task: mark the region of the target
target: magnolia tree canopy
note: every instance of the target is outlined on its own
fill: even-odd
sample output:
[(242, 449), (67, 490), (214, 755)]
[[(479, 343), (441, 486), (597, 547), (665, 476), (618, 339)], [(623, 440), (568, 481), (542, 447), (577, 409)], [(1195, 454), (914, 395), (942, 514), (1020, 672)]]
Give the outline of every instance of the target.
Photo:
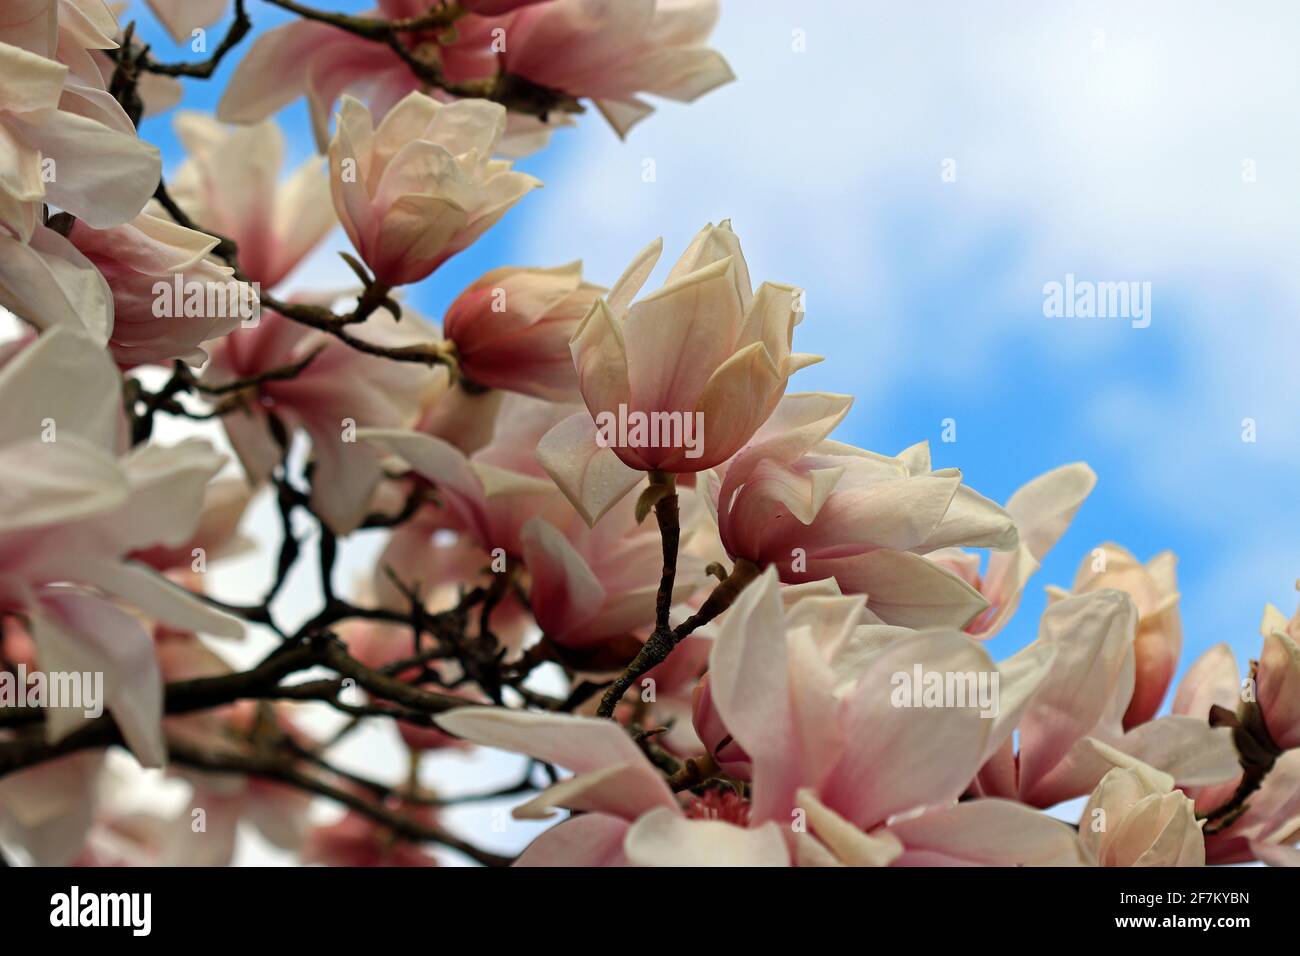
[[(803, 290), (749, 273), (740, 223), (705, 224), (684, 250), (629, 232), (626, 271), (594, 281), (576, 261), (499, 265), (463, 289), (438, 324), (412, 311), (409, 292), (493, 229), (541, 183), (511, 164), (594, 111), (620, 136), (651, 113), (653, 97), (690, 102), (734, 78), (722, 54), (708, 46), (718, 0), (385, 0), (362, 16), (280, 0), (148, 0), (152, 13), (195, 57), (165, 62), (103, 0), (10, 0), (0, 12), (0, 303), (22, 322), (0, 355), (0, 851), (14, 863), (229, 863), (242, 822), (305, 863), (426, 866), (453, 855), (490, 865), (1191, 865), (1300, 858), (1300, 621), (1268, 609), (1257, 659), (1241, 666), (1223, 644), (1196, 660), (1173, 689), (1182, 641), (1173, 555), (1144, 562), (1113, 543), (1089, 551), (1070, 590), (1054, 589), (1034, 641), (1000, 662), (985, 649), (1093, 489), (1095, 474), (1081, 461), (1031, 476), (1002, 504), (965, 485), (960, 470), (933, 467), (926, 442), (885, 455), (834, 439), (852, 396), (798, 390), (797, 373), (820, 358), (796, 350)], [(184, 155), (164, 182), (159, 149), (136, 134), (141, 116), (168, 110), (225, 62), (238, 63), (212, 114), (181, 110), (171, 118)], [(213, 596), (206, 575), (250, 546), (245, 509), (260, 497), (272, 517), (262, 583), (230, 601)], [(447, 821), (450, 803), (508, 799), (517, 818), (553, 821), (516, 856), (483, 832)], [(340, 765), (335, 754), (359, 730), (378, 726), (410, 754), (410, 773), (385, 776)], [(187, 796), (170, 810), (130, 808), (119, 792), (135, 766), (163, 769)], [(286, 294), (283, 281), (340, 225), (351, 247), (328, 282)], [(310, 109), (313, 158), (289, 170), (276, 112), (302, 99)], [(475, 747), (521, 755), (519, 781), (501, 790), (472, 786)], [(280, 599), (296, 588), (316, 606), (291, 621)], [(235, 666), (237, 642), (266, 649), (251, 665)]]

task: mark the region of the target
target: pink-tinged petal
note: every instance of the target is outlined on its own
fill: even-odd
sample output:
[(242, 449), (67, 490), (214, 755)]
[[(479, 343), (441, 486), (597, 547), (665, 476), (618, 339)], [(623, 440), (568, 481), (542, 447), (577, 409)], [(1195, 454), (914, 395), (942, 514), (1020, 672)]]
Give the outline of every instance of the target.
[[(752, 285), (739, 240), (731, 227), (729, 220), (724, 220), (716, 226), (708, 224), (699, 231), (671, 269), (665, 281), (666, 287), (700, 270), (730, 258), (732, 262), (732, 275), (743, 313), (750, 314), (753, 297)], [(782, 287), (790, 292), (787, 301), (787, 317), (793, 310), (793, 288)], [(751, 341), (763, 341), (761, 334), (743, 341), (737, 335), (737, 345), (747, 344)], [(773, 357), (778, 359), (783, 357), (774, 350)], [(773, 286), (771, 291), (776, 292), (777, 287)]]
[(159, 148), (136, 137), (112, 129), (96, 121), (59, 110), (44, 110), (10, 120), (27, 140), (57, 161), (57, 178), (46, 185), (48, 200), (92, 227), (102, 229), (121, 225), (139, 214), (153, 195), (162, 173)]
[(890, 865), (903, 853), (901, 840), (886, 830), (871, 834), (867, 833), (822, 802), (813, 790), (805, 788), (796, 793), (797, 809), (803, 811), (809, 830), (839, 865), (858, 867), (881, 867)]
[(779, 583), (771, 568), (742, 592), (722, 620), (722, 627), (710, 656), (709, 678), (712, 698), (724, 725), (752, 760), (754, 781), (753, 818), (757, 823), (772, 819), (785, 820), (801, 778), (800, 732), (790, 690), (789, 657), (786, 646), (784, 616), (779, 595)]
[(207, 605), (187, 591), (141, 565), (125, 563), (84, 568), (83, 573), (87, 581), (139, 608), (149, 616), (169, 625), (177, 630), (209, 634), (220, 637), (239, 638), (243, 636), (243, 626), (238, 620)]
[(626, 833), (624, 849), (629, 864), (637, 866), (670, 867), (783, 867), (790, 865), (789, 852), (780, 829), (774, 822), (750, 829), (715, 820), (692, 820), (661, 806), (640, 817)]
[(80, 437), (100, 449), (112, 452), (115, 448), (120, 418), (121, 376), (102, 346), (78, 331), (59, 328), (44, 333), (0, 368), (0, 399), (7, 411), (0, 419), (0, 446), (40, 437), (46, 426), (42, 419), (49, 418), (56, 423), (58, 433)]
[(476, 499), (482, 496), (481, 485), (465, 455), (458, 449), (441, 439), (421, 433), (397, 429), (362, 428), (357, 431), (357, 438), (403, 460), (414, 470), (436, 484), (465, 499)]
[(595, 573), (567, 539), (553, 526), (540, 517), (526, 523), (522, 530), (523, 557), (531, 579), (530, 607), (544, 634), (559, 636), (578, 628), (595, 616), (606, 600), (606, 593)]
[(103, 276), (87, 258), (61, 234), (39, 225), (25, 244), (0, 233), (0, 305), (41, 330), (65, 326), (82, 332), (100, 344), (106, 343), (114, 327), (114, 307), (112, 293)]
[(928, 552), (951, 546), (992, 549), (998, 551), (1010, 551), (1018, 546), (1018, 534), (1014, 521), (1009, 514), (993, 502), (964, 485), (959, 485), (941, 521), (924, 543), (924, 551)]
[(1036, 559), (1041, 560), (1054, 545), (1069, 526), (1078, 510), (1096, 484), (1096, 475), (1085, 463), (1074, 463), (1056, 468), (1037, 477), (1015, 492), (1007, 502), (1006, 510), (1016, 521), (1020, 536)]
[(647, 774), (654, 772), (643, 761), (607, 767), (578, 774), (555, 783), (533, 799), (514, 809), (513, 816), (518, 819), (545, 819), (554, 815), (554, 808), (563, 807), (577, 812), (613, 815), (630, 821), (657, 807), (666, 806), (659, 788), (647, 785)]
[(373, 42), (345, 34), (329, 25), (297, 20), (267, 31), (257, 38), (240, 63), (227, 86), (217, 109), (217, 116), (221, 121), (231, 123), (258, 123), (304, 94), (307, 73), (313, 62), (312, 54), (324, 43), (347, 43), (359, 46)]
[(1151, 766), (1171, 775), (1180, 788), (1201, 787), (1233, 780), (1241, 772), (1230, 729), (1226, 727), (1211, 728), (1204, 718), (1170, 715), (1142, 724), (1129, 731), (1115, 744), (1116, 748)]
[(602, 412), (616, 413), (620, 405), (627, 405), (630, 401), (627, 354), (623, 334), (610, 308), (603, 300), (597, 299), (574, 333), (570, 343), (570, 348), (583, 398), (593, 416)]
[(529, 845), (513, 865), (521, 867), (614, 867), (627, 865), (622, 845), (630, 824), (618, 817), (593, 813), (571, 818), (543, 833)]
[(6, 43), (0, 45), (0, 103), (4, 103), (6, 112), (18, 114), (54, 109), (58, 104), (68, 72), (68, 67), (36, 53)]
[(991, 555), (982, 591), (990, 597), (993, 609), (972, 628), (973, 636), (982, 639), (992, 637), (1002, 629), (1018, 607), (1026, 583), (1038, 569), (1042, 559), (1069, 526), (1078, 510), (1096, 483), (1096, 474), (1085, 463), (1073, 463), (1052, 470), (1030, 481), (1011, 496), (1004, 510), (1015, 520), (1019, 537), (1019, 547), (1009, 552), (998, 552)]
[(63, 522), (73, 522), (104, 515), (122, 506), (128, 498), (129, 487), (116, 461), (106, 453), (74, 437), (55, 443), (45, 443), (33, 438), (4, 445), (0, 452), (0, 470), (7, 476), (0, 488), (0, 532), (5, 534)]
[(0, 836), (8, 846), (17, 845), (25, 851), (35, 866), (65, 866), (71, 864), (84, 847), (93, 816), (98, 786), (106, 751), (96, 750), (77, 753), (0, 777)]
[(1300, 867), (1300, 848), (1292, 845), (1261, 843), (1254, 840), (1250, 845), (1252, 851), (1257, 859), (1272, 867)]
[(1249, 811), (1227, 831), (1233, 836), (1266, 840), (1291, 834), (1300, 822), (1300, 749), (1286, 751), (1278, 758), (1249, 802)]
[(616, 318), (622, 317), (645, 283), (658, 261), (662, 253), (663, 242), (661, 238), (653, 241), (637, 255), (610, 289), (605, 301), (612, 316)]
[(852, 396), (816, 392), (787, 394), (780, 400), (770, 416), (747, 443), (744, 449), (726, 467), (725, 478), (721, 491), (721, 500), (730, 501), (735, 488), (748, 479), (750, 472), (765, 459), (789, 465), (823, 440), (845, 417), (853, 402)]
[(642, 410), (694, 412), (712, 373), (731, 355), (743, 317), (743, 308), (737, 288), (735, 260), (730, 256), (680, 278), (630, 306), (621, 330), (628, 354), (637, 358), (627, 366), (631, 407)]
[(1051, 673), (1055, 663), (1056, 647), (1051, 643), (1037, 641), (997, 665), (1000, 673), (998, 711), (985, 751), (984, 760), (989, 761), (1003, 748), (1019, 725), (1023, 714)]
[(611, 448), (601, 447), (598, 441), (596, 424), (588, 412), (579, 412), (557, 424), (537, 444), (537, 460), (587, 524), (592, 526), (640, 482), (642, 473), (625, 465)]
[(443, 730), (480, 745), (524, 754), (566, 768), (577, 774), (623, 765), (638, 765), (644, 768), (643, 799), (675, 804), (671, 793), (660, 774), (650, 765), (637, 745), (619, 724), (608, 720), (576, 716), (470, 707), (439, 715), (435, 720)]
[(891, 824), (887, 831), (902, 841), (905, 850), (894, 864), (900, 866), (1075, 866), (1084, 864), (1078, 836), (1069, 826), (1041, 812), (1008, 800), (981, 799), (948, 805)]
[(1137, 619), (1136, 607), (1128, 596), (1115, 590), (1103, 590), (1063, 600), (1044, 611), (1038, 639), (1055, 644), (1057, 653), (1053, 670), (1027, 710), (1020, 724), (1020, 793), (1030, 795), (1079, 740), (1096, 729), (1116, 697), (1128, 698), (1133, 678), (1132, 645)]
[[(37, 645), (41, 666), (47, 673), (81, 674), (84, 680), (91, 674), (102, 674), (104, 699), (92, 702), (109, 708), (126, 742), (143, 767), (161, 767), (167, 760), (162, 731), (162, 681), (150, 636), (138, 620), (103, 599), (64, 588), (48, 588), (40, 595), (40, 612), (32, 614), (32, 635)], [(47, 733), (51, 742), (61, 739), (97, 715), (75, 708), (51, 708), (47, 722)], [(83, 684), (83, 696), (89, 692)]]
[(1103, 866), (1204, 866), (1205, 846), (1200, 823), (1196, 820), (1193, 802), (1180, 791), (1171, 791), (1168, 780), (1139, 765), (1131, 768), (1116, 768), (1105, 775), (1091, 795), (1080, 822), (1080, 841), (1090, 862)]
[(1283, 633), (1274, 632), (1266, 637), (1259, 661), (1257, 673), (1258, 700), (1269, 734), (1277, 745), (1284, 750), (1300, 747), (1300, 645)]
[(361, 443), (342, 440), (342, 430), (336, 427), (324, 430), (312, 429), (312, 454), (316, 469), (312, 486), (311, 505), (334, 533), (342, 535), (354, 531), (366, 517), (373, 494), (383, 476), (381, 456), (375, 449)]
[(809, 561), (809, 576), (833, 576), (844, 592), (866, 595), (868, 608), (885, 623), (911, 628), (940, 627), (962, 628), (988, 607), (988, 601), (966, 582), (922, 557), (908, 552), (879, 549), (860, 555), (842, 559)]
[(1240, 675), (1235, 657), (1229, 645), (1224, 642), (1210, 648), (1189, 667), (1178, 688), (1172, 704), (1173, 713), (1206, 720), (1212, 707), (1216, 704), (1234, 712), (1240, 698)]
[[(980, 683), (989, 688), (997, 669), (985, 651), (967, 637), (956, 632), (934, 630), (892, 643), (877, 653), (843, 701), (839, 722), (847, 745), (835, 769), (819, 790), (824, 803), (861, 828), (868, 829), (895, 814), (957, 799), (975, 775), (993, 726), (992, 715), (984, 716), (977, 691)], [(975, 699), (939, 701), (947, 706), (924, 706), (926, 683), (935, 674), (944, 683), (951, 674), (963, 675), (962, 687)]]
[(745, 444), (774, 408), (785, 386), (785, 378), (761, 343), (753, 343), (732, 354), (710, 376), (699, 399), (698, 413), (703, 426), (697, 448), (686, 449), (666, 467), (695, 471), (718, 465), (730, 458)]

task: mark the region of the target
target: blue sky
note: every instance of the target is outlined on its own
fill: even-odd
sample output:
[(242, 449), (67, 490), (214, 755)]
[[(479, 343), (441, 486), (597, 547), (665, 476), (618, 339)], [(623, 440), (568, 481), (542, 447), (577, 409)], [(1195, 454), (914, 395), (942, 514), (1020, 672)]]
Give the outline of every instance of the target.
[[(1080, 559), (1095, 545), (1114, 539), (1145, 559), (1167, 547), (1178, 553), (1186, 641), (1184, 661), (1224, 639), (1243, 657), (1258, 650), (1257, 625), (1266, 600), (1291, 612), (1300, 564), (1295, 476), (1300, 465), (1300, 385), (1293, 373), (1300, 340), (1300, 222), (1295, 171), (1300, 167), (1300, 83), (1289, 65), (1300, 42), (1300, 17), (1292, 4), (1144, 3), (990, 3), (726, 0), (714, 44), (730, 59), (739, 80), (689, 107), (667, 104), (622, 142), (593, 113), (520, 166), (546, 182), (482, 241), (412, 293), (412, 301), (431, 317), (479, 273), (501, 264), (551, 265), (583, 257), (591, 279), (608, 284), (646, 241), (663, 234), (670, 258), (704, 222), (732, 217), (755, 276), (806, 287), (808, 312), (796, 345), (828, 359), (795, 379), (796, 388), (852, 392), (858, 401), (837, 438), (887, 453), (929, 438), (937, 466), (960, 466), (972, 486), (999, 501), (1042, 470), (1083, 459), (1100, 475), (1096, 491), (1036, 579), (1016, 620), (991, 648), (999, 658), (1033, 637), (1046, 583), (1068, 584)], [(1042, 287), (1069, 274), (1090, 280), (1152, 282), (1152, 325), (1136, 330), (1125, 320), (1044, 318)], [(312, 149), (300, 102), (280, 115), (297, 158)], [(189, 81), (186, 105), (210, 109), (234, 62), (211, 84)], [(144, 135), (163, 146), (169, 167), (179, 156), (166, 116), (146, 121)], [(164, 57), (171, 46), (145, 15), (141, 29)], [(281, 12), (249, 0), (259, 26), (284, 20)], [(939, 442), (946, 417), (957, 420), (957, 442)], [(1240, 440), (1244, 418), (1256, 420), (1257, 442)], [(957, 164), (955, 183), (939, 175), (949, 158)]]

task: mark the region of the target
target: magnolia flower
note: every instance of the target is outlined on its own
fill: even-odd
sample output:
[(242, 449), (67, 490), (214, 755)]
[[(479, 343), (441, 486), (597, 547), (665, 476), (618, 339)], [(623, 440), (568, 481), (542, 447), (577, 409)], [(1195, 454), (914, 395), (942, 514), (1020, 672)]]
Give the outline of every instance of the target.
[[(149, 445), (118, 458), (121, 379), (105, 352), (92, 341), (67, 329), (48, 331), (0, 370), (0, 402), (9, 410), (0, 437), (0, 457), (9, 463), (5, 514), (0, 535), (0, 608), (26, 616), (40, 663), (46, 671), (102, 672), (106, 702), (126, 741), (144, 766), (159, 766), (165, 757), (161, 733), (162, 691), (152, 638), (137, 618), (113, 602), (115, 598), (174, 628), (238, 637), (241, 627), (141, 565), (124, 560), (128, 554), (151, 546), (177, 546), (193, 535), (205, 486), (223, 462), (204, 441), (190, 440), (170, 449)], [(81, 709), (51, 709), (45, 725), (51, 740), (61, 739), (87, 719)]]
[[(1300, 681), (1300, 648), (1289, 634), (1296, 631), (1296, 618), (1289, 621), (1272, 605), (1267, 606), (1261, 628), (1265, 644), (1247, 679), (1243, 681), (1231, 651), (1225, 644), (1212, 647), (1189, 667), (1173, 699), (1173, 713), (1204, 722), (1231, 729), (1243, 769), (1226, 781), (1189, 790), (1199, 814), (1210, 817), (1206, 830), (1206, 852), (1209, 863), (1232, 863), (1260, 859), (1275, 865), (1287, 864), (1290, 846), (1300, 840), (1300, 742), (1300, 718), (1297, 714), (1296, 697)], [(1214, 811), (1233, 805), (1246, 772), (1263, 779), (1244, 805), (1244, 812), (1224, 817)]]
[(1265, 641), (1255, 671), (1255, 682), (1261, 714), (1269, 735), (1276, 746), (1284, 750), (1300, 748), (1300, 641), (1300, 611), (1290, 621), (1284, 623), (1281, 614), (1270, 605), (1267, 609), (1261, 628)]
[(1018, 751), (1010, 737), (1000, 742), (972, 785), (973, 793), (1014, 798), (1030, 805), (1044, 807), (1090, 792), (1110, 769), (1144, 763), (1169, 775), (1180, 788), (1219, 784), (1236, 776), (1236, 755), (1226, 728), (1211, 728), (1204, 718), (1172, 715), (1125, 730), (1121, 721), (1132, 697), (1135, 680), (1136, 607), (1128, 595), (1110, 588), (1064, 599), (1049, 606), (1042, 616), (1038, 639), (1021, 653), (1028, 659), (1039, 654), (1039, 676), (1027, 697), (1018, 724)]
[(693, 800), (683, 808), (660, 775), (622, 726), (605, 719), (492, 708), (463, 708), (435, 718), (446, 730), (474, 743), (529, 755), (570, 770), (575, 775), (556, 784), (512, 812), (519, 819), (543, 819), (552, 815), (556, 806), (582, 812), (543, 832), (516, 861), (515, 866), (789, 866), (790, 856), (779, 825), (773, 821), (749, 828), (746, 808), (734, 801), (727, 804), (728, 819), (720, 819), (715, 801)]
[[(306, 94), (317, 147), (324, 152), (329, 142), (329, 121), (339, 97), (345, 92), (366, 95), (375, 120), (380, 120), (408, 94), (426, 88), (399, 53), (388, 46), (320, 22), (300, 18), (258, 36), (228, 84), (216, 111), (219, 120), (240, 124), (259, 123)], [(495, 73), (497, 56), (489, 49), (494, 21), (469, 15), (456, 24), (457, 42), (447, 43), (443, 30), (403, 31), (400, 41), (416, 57), (436, 58), (444, 78), (451, 84)], [(380, 0), (376, 15), (384, 19), (402, 19), (423, 15), (430, 6), (425, 0)]]
[(959, 546), (1011, 549), (1017, 545), (1017, 533), (1010, 515), (963, 484), (959, 470), (931, 471), (928, 445), (921, 443), (891, 458), (821, 439), (843, 416), (852, 400), (845, 395), (790, 395), (747, 447), (728, 464), (715, 492), (721, 541), (731, 557), (777, 568), (782, 580), (794, 583), (834, 577), (843, 592), (867, 595), (867, 606), (881, 622), (911, 627), (934, 626), (964, 627), (989, 605), (968, 583), (922, 557), (928, 552)]
[(742, 448), (777, 407), (790, 375), (820, 358), (791, 352), (793, 328), (801, 320), (800, 295), (793, 287), (765, 283), (753, 294), (743, 252), (728, 222), (703, 228), (674, 266), (661, 290), (632, 303), (661, 254), (662, 240), (656, 240), (641, 253), (604, 298), (596, 300), (570, 343), (586, 408), (555, 427), (538, 446), (538, 458), (584, 519), (592, 525), (635, 484), (644, 471), (698, 472), (721, 464)]
[(606, 290), (582, 280), (580, 262), (552, 269), (508, 267), (490, 271), (470, 286), (451, 304), (444, 318), (443, 334), (454, 346), (460, 370), (477, 385), (515, 391), (554, 401), (571, 401), (578, 397), (577, 380), (569, 347), (570, 338), (596, 298)]
[[(1144, 566), (1127, 550), (1111, 542), (1097, 548), (1080, 564), (1071, 593), (1080, 594), (1104, 588), (1114, 588), (1128, 593), (1133, 599), (1139, 615), (1135, 647), (1136, 673), (1134, 693), (1124, 716), (1124, 728), (1131, 728), (1154, 717), (1172, 680), (1181, 650), (1182, 638), (1175, 570), (1176, 559), (1171, 551), (1161, 552)], [(1055, 600), (1068, 595), (1061, 588), (1048, 588), (1049, 595)]]
[(375, 128), (371, 114), (363, 104), (349, 96), (344, 97), (337, 130), (329, 148), (334, 208), (355, 248), (380, 282), (391, 287), (424, 279), (445, 260), (471, 244), (526, 193), (541, 184), (529, 175), (511, 171), (509, 161), (491, 159), (505, 127), (506, 111), (501, 105), (479, 100), (466, 100), (444, 105), (422, 93), (411, 93), (399, 102)]
[(134, 135), (60, 106), (69, 67), (4, 42), (0, 45), (0, 134), (7, 156), (0, 182), (0, 229), (27, 243), (39, 223), (43, 202), (56, 206), (95, 228), (104, 229), (124, 224), (141, 211), (159, 183), (161, 166), (159, 150)]
[(337, 225), (329, 199), (329, 182), (323, 159), (315, 156), (303, 162), (282, 184), (278, 179), (283, 160), (284, 136), (273, 120), (247, 127), (224, 127), (202, 113), (186, 112), (176, 116), (175, 129), (189, 156), (168, 183), (171, 196), (194, 220), (237, 243), (242, 272), (268, 290), (279, 284)]
[[(654, 625), (655, 596), (660, 583), (663, 561), (658, 529), (635, 524), (631, 500), (625, 504), (592, 529), (571, 522), (567, 535), (543, 517), (531, 518), (521, 529), (523, 559), (531, 579), (530, 608), (543, 632), (555, 645), (576, 650), (589, 650)], [(688, 556), (680, 556), (672, 596), (675, 603), (684, 600), (701, 587), (703, 564)]]
[(780, 585), (771, 569), (742, 593), (724, 619), (710, 659), (710, 681), (719, 717), (751, 765), (752, 800), (714, 793), (682, 805), (622, 728), (609, 721), (469, 709), (439, 716), (439, 725), (477, 743), (522, 752), (572, 769), (576, 773), (515, 810), (516, 817), (540, 817), (557, 805), (587, 812), (544, 833), (520, 858), (520, 865), (595, 864), (689, 865), (886, 864), (974, 862), (990, 864), (1077, 863), (1076, 838), (1067, 826), (1006, 800), (956, 802), (996, 725), (974, 706), (910, 709), (892, 704), (894, 675), (920, 661), (932, 669), (995, 673), (997, 669), (977, 645), (953, 631), (919, 634), (871, 649), (856, 638), (862, 603), (842, 596), (796, 601), (784, 609)]
[[(312, 486), (312, 505), (336, 534), (350, 533), (363, 519), (382, 475), (381, 458), (371, 447), (354, 441), (358, 427), (395, 427), (413, 424), (430, 377), (426, 368), (412, 363), (396, 363), (358, 351), (329, 336), (269, 312), (252, 328), (239, 328), (212, 347), (212, 360), (203, 377), (212, 386), (253, 379), (272, 371), (306, 364), (293, 378), (263, 380), (245, 389), (240, 407), (222, 416), (222, 423), (253, 485), (266, 482), (284, 454), (272, 433), (268, 416), (273, 415), (289, 429), (303, 428), (311, 438), (316, 471)], [(383, 311), (356, 328), (358, 336), (378, 344), (394, 345), (432, 338), (409, 313), (400, 327)]]
[(654, 109), (639, 96), (645, 92), (687, 103), (735, 78), (723, 56), (704, 45), (719, 16), (718, 0), (556, 0), (521, 10), (502, 25), (505, 37), (505, 71), (575, 97), (589, 97), (621, 136)]
[(143, 213), (127, 224), (99, 231), (76, 220), (68, 237), (104, 277), (113, 291), (114, 323), (109, 345), (116, 362), (124, 368), (179, 359), (198, 366), (208, 359), (199, 344), (223, 336), (243, 322), (257, 319), (259, 308), (255, 288), (235, 279), (233, 268), (213, 262), (207, 255), (218, 243), (213, 237)]
[[(642, 91), (687, 102), (734, 78), (723, 57), (703, 45), (718, 15), (715, 0), (621, 0), (617, 2), (582, 0), (476, 0), (460, 4), (469, 14), (456, 20), (453, 33), (439, 29), (401, 32), (405, 56), (436, 63), (448, 84), (493, 80), (503, 64), (508, 73), (562, 95), (591, 98), (621, 135), (653, 109), (638, 96)], [(238, 67), (217, 109), (222, 121), (256, 123), (306, 94), (318, 145), (324, 149), (332, 108), (342, 93), (365, 94), (377, 120), (408, 94), (423, 86), (398, 50), (316, 21), (297, 20), (261, 34)], [(517, 155), (543, 146), (552, 127), (569, 123), (567, 116), (543, 119), (512, 115), (504, 146)], [(420, 16), (429, 10), (424, 0), (379, 0), (379, 18), (402, 19)]]
[(1107, 772), (1090, 796), (1080, 819), (1080, 840), (1090, 861), (1101, 866), (1129, 867), (1142, 866), (1203, 866), (1205, 862), (1205, 843), (1192, 801), (1183, 793), (1173, 789), (1173, 780), (1166, 775), (1140, 764), (1131, 768), (1116, 768)]

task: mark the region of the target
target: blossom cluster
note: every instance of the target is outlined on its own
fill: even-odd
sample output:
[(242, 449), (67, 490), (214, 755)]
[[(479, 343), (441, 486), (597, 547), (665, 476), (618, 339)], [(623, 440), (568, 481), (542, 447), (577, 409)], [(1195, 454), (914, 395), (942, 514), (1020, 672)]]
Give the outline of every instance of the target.
[[(1174, 556), (1144, 562), (1113, 542), (1088, 552), (1070, 588), (1051, 588), (1035, 641), (1001, 661), (987, 651), (1097, 482), (1086, 463), (1068, 463), (1031, 479), (1000, 505), (932, 461), (926, 441), (887, 455), (834, 439), (853, 397), (789, 387), (819, 357), (794, 350), (806, 298), (791, 284), (753, 280), (732, 223), (705, 224), (657, 281), (662, 241), (647, 244), (608, 286), (590, 280), (580, 262), (496, 267), (467, 286), (435, 324), (405, 305), (406, 292), (493, 228), (540, 183), (508, 158), (541, 147), (589, 101), (621, 136), (651, 111), (644, 94), (689, 102), (733, 78), (708, 41), (717, 0), (387, 0), (361, 18), (313, 10), (240, 45), (248, 14), (241, 0), (150, 0), (155, 14), (178, 40), (233, 16), (230, 40), (212, 55), (242, 57), (214, 115), (184, 111), (173, 118), (185, 160), (163, 183), (159, 150), (137, 135), (139, 116), (175, 105), (175, 79), (203, 75), (159, 63), (100, 0), (21, 0), (0, 13), (0, 301), (25, 330), (0, 350), (0, 674), (99, 674), (106, 714), (79, 705), (31, 707), (0, 696), (0, 852), (43, 864), (229, 863), (241, 822), (306, 863), (429, 866), (432, 847), (516, 865), (841, 865), (1141, 866), (1300, 860), (1300, 618), (1267, 608), (1259, 654), (1244, 671), (1222, 643), (1190, 664), (1176, 687), (1182, 640)], [(520, 754), (552, 772), (507, 791), (518, 819), (561, 818), (512, 861), (447, 828), (420, 758), (481, 747)], [(275, 502), (284, 532), (267, 592), (218, 601), (206, 586), (207, 565), (249, 551), (245, 512), (255, 500)], [(413, 774), (398, 784), (367, 780), (331, 764), (331, 745), (363, 721), (383, 721), (411, 755)], [(126, 810), (111, 793), (124, 751), (189, 788), (179, 814)], [(305, 547), (300, 519), (311, 520), (323, 603), (319, 612), (289, 627), (275, 601)], [(354, 253), (337, 288), (286, 291), (296, 269), (340, 227)], [(286, 142), (273, 114), (305, 96), (319, 153), (282, 176)], [(335, 556), (371, 531), (385, 543), (363, 579), (339, 586)], [(208, 423), (209, 435), (166, 445), (153, 437), (158, 417)], [(273, 650), (248, 671), (227, 662), (228, 641), (271, 639)], [(338, 710), (352, 721), (332, 739), (308, 731), (307, 708)], [(345, 815), (319, 824), (312, 800), (333, 795)]]

